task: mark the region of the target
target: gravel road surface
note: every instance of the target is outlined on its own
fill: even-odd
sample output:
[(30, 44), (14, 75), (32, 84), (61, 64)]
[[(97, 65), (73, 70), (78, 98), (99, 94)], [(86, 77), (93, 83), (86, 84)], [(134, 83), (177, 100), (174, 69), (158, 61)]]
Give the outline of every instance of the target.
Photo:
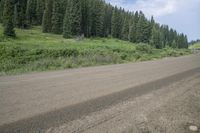
[[(100, 111), (95, 112), (76, 120), (74, 120), (66, 124), (63, 124), (57, 127), (51, 127), (44, 132), (49, 133), (200, 133), (200, 73), (194, 75), (189, 77), (173, 83), (167, 86), (164, 86), (157, 90), (155, 90), (150, 93), (142, 95), (142, 96), (130, 99)], [(191, 126), (195, 128), (192, 131), (190, 128)]]
[[(167, 131), (172, 132), (178, 125), (171, 115), (167, 118), (168, 114), (175, 114), (179, 115), (188, 111), (188, 101), (191, 101), (191, 106), (198, 106), (192, 110), (194, 113), (185, 125), (185, 132), (190, 124), (198, 127), (200, 124), (191, 118), (198, 118), (195, 112), (200, 115), (199, 102), (194, 102), (199, 100), (200, 76), (200, 55), (192, 55), (175, 58), (168, 58), (160, 60), (125, 64), (83, 68), (61, 71), (36, 73), (13, 76), (8, 76), (0, 77), (0, 132), (74, 132), (143, 132)], [(127, 121), (127, 124), (118, 123), (116, 119), (120, 121)], [(122, 116), (115, 112), (120, 108)], [(175, 127), (171, 129), (166, 129), (174, 123)], [(89, 124), (84, 121), (93, 121), (94, 125)], [(142, 125), (140, 130), (137, 125), (138, 123)], [(171, 123), (167, 122), (171, 119), (175, 121)], [(114, 109), (108, 113), (102, 111), (111, 110)], [(107, 113), (107, 120), (103, 119)], [(181, 117), (177, 116), (177, 119), (181, 121)], [(122, 105), (125, 103), (131, 105)], [(82, 128), (80, 123), (77, 122), (82, 122)], [(129, 109), (126, 108), (134, 106)]]

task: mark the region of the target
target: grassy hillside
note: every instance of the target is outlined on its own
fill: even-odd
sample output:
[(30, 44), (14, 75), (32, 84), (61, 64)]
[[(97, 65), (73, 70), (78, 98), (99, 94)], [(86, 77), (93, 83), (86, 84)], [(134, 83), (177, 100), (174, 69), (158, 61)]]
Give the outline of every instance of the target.
[(117, 39), (101, 38), (95, 38), (79, 40), (80, 39), (63, 39), (61, 35), (50, 34), (46, 34), (41, 32), (41, 27), (35, 27), (30, 30), (24, 30), (16, 29), (17, 37), (16, 39), (8, 38), (4, 37), (2, 33), (3, 31), (2, 26), (0, 26), (0, 75), (16, 74), (20, 73), (37, 71), (54, 70), (72, 68), (91, 66), (98, 65), (113, 64), (131, 62), (142, 61), (156, 59), (171, 56), (178, 56), (188, 54), (190, 53), (189, 50), (183, 49), (180, 50), (176, 49), (167, 48), (160, 50), (151, 48), (150, 46), (143, 44), (134, 44), (129, 42), (123, 41)]
[(190, 45), (190, 49), (195, 49), (193, 48), (197, 49), (200, 49), (200, 42), (197, 42), (197, 43), (191, 46)]

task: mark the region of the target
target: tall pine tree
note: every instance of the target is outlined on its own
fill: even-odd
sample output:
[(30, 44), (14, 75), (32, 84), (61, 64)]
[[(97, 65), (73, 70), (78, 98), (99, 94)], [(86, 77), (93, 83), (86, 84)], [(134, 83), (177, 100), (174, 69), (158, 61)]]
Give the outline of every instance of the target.
[(159, 25), (155, 24), (153, 27), (150, 42), (151, 45), (156, 48), (162, 48), (163, 47), (162, 44), (162, 38), (161, 34), (159, 30)]
[(71, 25), (72, 27), (72, 21), (71, 16), (72, 18), (71, 14), (72, 10), (72, 5), (73, 5), (71, 0), (68, 0), (67, 3), (66, 12), (65, 13), (63, 25), (63, 37), (66, 38), (71, 38), (72, 36)]
[(63, 17), (64, 19), (63, 10), (64, 12), (63, 5), (63, 1), (61, 0), (58, 0), (54, 1), (53, 7), (52, 20), (52, 29), (51, 31), (56, 34), (61, 34), (63, 30)]
[(105, 37), (109, 37), (107, 36), (111, 35), (111, 26), (112, 12), (113, 9), (111, 5), (109, 4), (107, 5), (105, 5), (105, 9), (103, 15), (104, 13), (103, 27), (103, 36)]
[(90, 26), (91, 22), (90, 18), (91, 14), (90, 10), (91, 0), (81, 0), (81, 33), (85, 35), (83, 36), (89, 37), (90, 35)]
[(92, 21), (91, 28), (91, 32), (92, 36), (98, 36), (102, 37), (103, 35), (103, 29), (104, 13), (104, 6), (102, 1), (100, 0), (94, 0), (93, 3), (92, 9), (92, 13), (91, 17)]
[(37, 24), (36, 8), (36, 0), (28, 0), (27, 2), (26, 15), (28, 27), (29, 26)]
[(129, 20), (127, 16), (126, 16), (123, 23), (122, 32), (122, 39), (125, 40), (129, 40), (129, 29), (130, 31)]
[(16, 36), (14, 28), (14, 5), (15, 3), (14, 2), (16, 1), (12, 0), (5, 0), (4, 6), (3, 17), (4, 34), (5, 35), (7, 36), (14, 37)]
[(1, 0), (0, 3), (0, 23), (4, 22), (3, 21), (3, 15), (4, 5), (4, 1), (6, 0)]
[(81, 1), (79, 0), (68, 0), (67, 5), (66, 11), (64, 19), (64, 23), (63, 30), (64, 28), (63, 35), (65, 38), (69, 38), (71, 36), (77, 36), (81, 34), (81, 17), (82, 19), (81, 14)]
[(151, 26), (149, 22), (147, 20), (142, 12), (140, 12), (139, 17), (139, 19), (136, 26), (136, 42), (139, 42), (137, 43), (141, 42), (148, 43), (150, 39), (151, 33)]
[(136, 23), (135, 25), (134, 15), (130, 21), (129, 30), (129, 41), (132, 42), (136, 42)]
[(42, 29), (44, 33), (49, 32), (51, 32), (52, 27), (52, 23), (51, 19), (52, 21), (52, 16), (53, 4), (53, 0), (45, 0), (45, 9), (43, 17), (42, 25)]
[(121, 35), (122, 31), (122, 23), (121, 12), (122, 10), (117, 8), (116, 6), (114, 10), (113, 9), (112, 22), (112, 35), (114, 38), (118, 38), (121, 39), (122, 33)]
[(18, 28), (22, 28), (23, 29), (27, 28), (26, 14), (27, 0), (18, 0), (16, 4), (15, 11), (16, 12), (15, 15), (15, 24)]
[(42, 24), (42, 20), (45, 7), (45, 1), (43, 0), (37, 0), (36, 9), (36, 10), (37, 24), (40, 25)]
[(76, 35), (77, 36), (81, 34), (81, 17), (82, 19), (81, 14), (81, 1), (79, 0), (72, 0), (72, 6), (71, 15), (70, 13), (72, 21), (71, 25), (71, 29), (72, 35)]

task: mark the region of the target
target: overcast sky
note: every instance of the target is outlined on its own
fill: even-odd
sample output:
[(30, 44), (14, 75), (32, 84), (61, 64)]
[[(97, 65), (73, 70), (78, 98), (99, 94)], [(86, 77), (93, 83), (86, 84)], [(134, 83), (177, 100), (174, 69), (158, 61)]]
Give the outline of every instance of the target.
[(116, 5), (124, 8), (127, 10), (131, 11), (142, 10), (149, 19), (151, 15), (153, 15), (156, 21), (162, 24), (166, 24), (175, 29), (179, 32), (182, 32), (188, 36), (189, 41), (192, 40), (200, 39), (200, 0), (105, 0), (113, 5)]

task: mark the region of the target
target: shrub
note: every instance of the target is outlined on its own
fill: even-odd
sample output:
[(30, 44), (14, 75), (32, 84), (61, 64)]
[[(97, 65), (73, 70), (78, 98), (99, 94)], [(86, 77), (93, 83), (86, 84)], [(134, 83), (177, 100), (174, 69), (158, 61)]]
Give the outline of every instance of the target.
[(136, 50), (139, 51), (144, 52), (150, 54), (152, 53), (152, 47), (149, 45), (144, 43), (140, 43), (136, 46)]

